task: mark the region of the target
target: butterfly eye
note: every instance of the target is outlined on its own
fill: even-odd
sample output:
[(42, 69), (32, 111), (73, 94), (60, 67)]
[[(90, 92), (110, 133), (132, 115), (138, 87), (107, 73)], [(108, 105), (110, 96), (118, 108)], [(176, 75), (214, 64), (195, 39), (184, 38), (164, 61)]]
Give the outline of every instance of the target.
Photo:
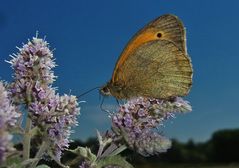
[(102, 91), (106, 93), (110, 91), (109, 90), (107, 87), (103, 87), (105, 88), (102, 88)]
[(101, 94), (106, 95), (110, 95), (110, 91), (108, 87), (106, 86), (102, 87), (100, 90)]
[(157, 33), (157, 37), (160, 38), (162, 37), (162, 33)]

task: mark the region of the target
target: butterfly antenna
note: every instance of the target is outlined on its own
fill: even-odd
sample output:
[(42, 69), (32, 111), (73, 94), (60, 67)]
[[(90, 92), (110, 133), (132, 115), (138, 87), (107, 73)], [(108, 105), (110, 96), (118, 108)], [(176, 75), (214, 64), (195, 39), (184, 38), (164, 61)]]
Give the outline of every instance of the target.
[(103, 94), (99, 94), (99, 101), (101, 101), (103, 96), (101, 95)]
[(96, 89), (99, 89), (101, 87), (97, 87), (93, 88), (83, 93), (76, 97), (79, 98), (83, 96)]

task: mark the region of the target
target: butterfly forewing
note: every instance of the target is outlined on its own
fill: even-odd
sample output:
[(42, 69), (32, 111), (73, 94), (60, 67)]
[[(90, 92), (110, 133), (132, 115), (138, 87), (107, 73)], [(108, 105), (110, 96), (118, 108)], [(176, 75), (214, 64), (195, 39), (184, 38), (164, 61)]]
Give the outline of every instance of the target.
[(156, 33), (162, 33), (161, 35), (161, 39), (163, 39), (171, 41), (182, 51), (186, 54), (187, 53), (186, 48), (186, 36), (185, 29), (181, 20), (176, 16), (171, 14), (169, 14), (161, 16), (150, 23), (146, 28), (147, 30), (147, 27), (153, 27), (157, 29), (159, 31)]
[(142, 29), (135, 34), (131, 40), (130, 40), (121, 54), (117, 62), (113, 73), (112, 80), (113, 82), (117, 82), (119, 80), (117, 75), (118, 71), (121, 71), (121, 66), (127, 61), (128, 57), (130, 57), (131, 53), (138, 49), (139, 46), (150, 41), (161, 39), (159, 40), (167, 40), (173, 42), (181, 51), (187, 55), (186, 46), (185, 30), (182, 22), (174, 15), (168, 14), (166, 15), (161, 16), (148, 24)]

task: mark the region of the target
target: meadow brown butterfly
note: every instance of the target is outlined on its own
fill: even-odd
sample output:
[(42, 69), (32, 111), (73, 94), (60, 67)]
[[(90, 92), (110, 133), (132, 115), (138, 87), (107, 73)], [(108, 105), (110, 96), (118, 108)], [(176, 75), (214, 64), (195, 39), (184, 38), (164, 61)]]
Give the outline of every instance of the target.
[(139, 96), (166, 99), (178, 96), (184, 96), (188, 94), (192, 84), (192, 68), (191, 61), (187, 53), (186, 46), (186, 35), (184, 26), (177, 16), (168, 14), (159, 17), (148, 24), (137, 33), (133, 37), (129, 42), (121, 54), (117, 62), (113, 72), (112, 79), (104, 86), (100, 90), (101, 94), (106, 95), (111, 95), (119, 99), (128, 99)]

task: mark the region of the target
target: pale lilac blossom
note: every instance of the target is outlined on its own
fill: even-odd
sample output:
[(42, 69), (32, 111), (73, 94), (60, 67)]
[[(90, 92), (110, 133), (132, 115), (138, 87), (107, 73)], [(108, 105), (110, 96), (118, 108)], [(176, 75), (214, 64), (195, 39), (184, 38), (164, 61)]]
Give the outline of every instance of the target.
[(120, 106), (119, 110), (111, 115), (112, 121), (112, 127), (113, 133), (112, 138), (115, 139), (115, 142), (118, 143), (120, 138), (126, 143), (129, 148), (133, 149), (139, 153), (146, 156), (168, 151), (166, 150), (171, 147), (171, 141), (165, 137), (154, 129), (157, 128), (163, 124), (163, 121), (174, 117), (175, 113), (180, 112), (184, 112), (191, 111), (191, 107), (188, 102), (179, 97), (173, 98), (170, 100), (163, 100), (152, 98), (146, 98), (140, 97), (129, 100), (126, 104)]
[(80, 168), (91, 168), (89, 163), (87, 161), (83, 161), (79, 167)]
[(26, 105), (33, 124), (33, 126), (38, 126), (45, 135), (50, 140), (51, 144), (50, 148), (58, 159), (60, 160), (61, 152), (63, 150), (69, 146), (71, 130), (71, 127), (77, 125), (77, 117), (80, 111), (76, 96), (68, 95), (59, 96), (56, 92), (56, 88), (51, 87), (56, 78), (52, 70), (56, 65), (53, 58), (53, 54), (49, 47), (48, 43), (45, 40), (35, 37), (21, 48), (19, 48), (19, 53), (13, 55), (11, 60), (9, 62), (16, 73), (13, 76), (15, 80), (11, 85), (11, 89), (12, 95), (16, 103), (22, 103)]
[(12, 103), (9, 98), (9, 94), (5, 88), (3, 83), (0, 80), (0, 162), (4, 161), (8, 152), (13, 151), (12, 142), (11, 144), (12, 136), (11, 134), (10, 134), (8, 129), (11, 128), (16, 127), (17, 121), (21, 115), (20, 114), (17, 110), (17, 109)]

